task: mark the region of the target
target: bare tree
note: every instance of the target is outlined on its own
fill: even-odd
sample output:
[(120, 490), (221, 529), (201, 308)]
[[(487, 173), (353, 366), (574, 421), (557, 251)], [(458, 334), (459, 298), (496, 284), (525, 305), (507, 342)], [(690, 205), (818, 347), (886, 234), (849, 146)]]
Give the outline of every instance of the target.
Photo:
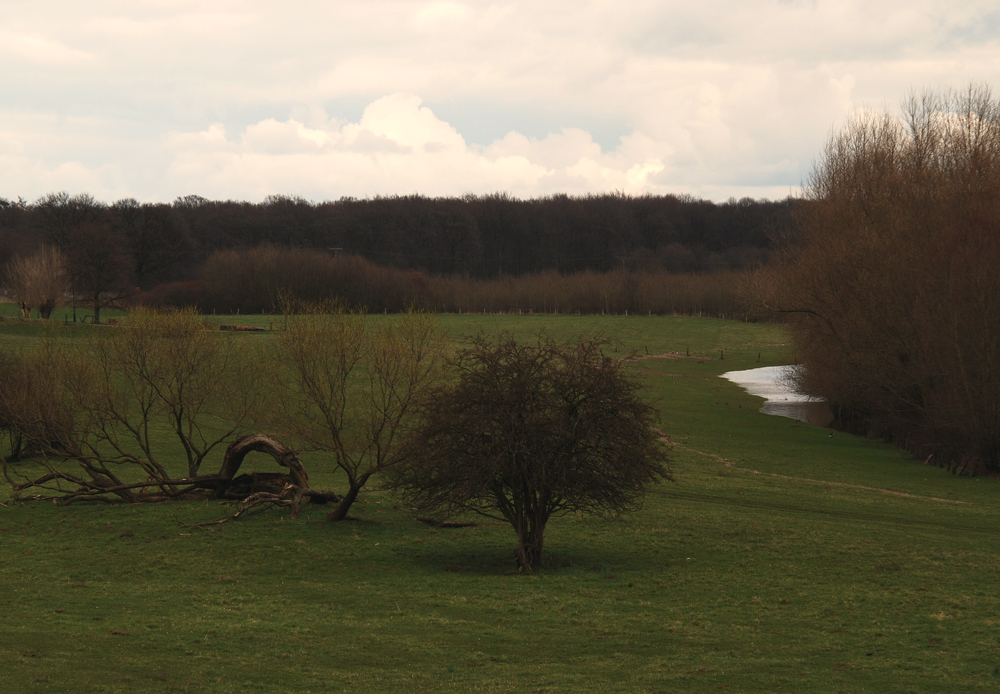
[(911, 96), (900, 119), (888, 113), (861, 113), (831, 139), (806, 188), (810, 203), (802, 209), (802, 235), (772, 294), (772, 306), (793, 314), (795, 338), (806, 367), (804, 383), (811, 391), (830, 400), (842, 424), (860, 433), (881, 436), (955, 470), (994, 473), (1000, 470), (1000, 320), (1000, 140), (1000, 104), (985, 87), (971, 87), (965, 92)]
[(656, 411), (640, 397), (638, 384), (623, 372), (622, 362), (602, 354), (600, 341), (589, 339), (562, 345), (541, 334), (534, 343), (521, 343), (505, 333), (497, 338), (475, 337), (456, 359), (457, 379), (434, 390), (423, 403), (420, 426), (408, 439), (401, 453), (403, 462), (390, 473), (393, 485), (403, 491), (408, 503), (420, 509), (447, 515), (465, 509), (510, 523), (518, 537), (518, 565), (525, 570), (542, 564), (545, 526), (551, 516), (574, 511), (614, 517), (636, 506), (646, 488), (658, 479), (669, 478), (666, 450), (656, 427)]
[(72, 196), (64, 191), (41, 196), (31, 207), (32, 218), (44, 241), (64, 249), (70, 245), (72, 232), (82, 225), (98, 223), (102, 220), (104, 213), (104, 205), (97, 202), (89, 193)]
[[(262, 399), (254, 384), (255, 370), (238, 337), (209, 333), (199, 317), (192, 312), (157, 313), (139, 308), (118, 328), (93, 340), (85, 349), (60, 347), (47, 342), (41, 350), (16, 354), (24, 386), (9, 389), (18, 399), (18, 406), (3, 409), (6, 426), (37, 446), (45, 474), (25, 478), (8, 469), (6, 475), (16, 492), (32, 491), (34, 498), (52, 498), (64, 501), (116, 498), (130, 502), (180, 497), (198, 488), (217, 488), (219, 475), (202, 473), (202, 467), (209, 453), (247, 432)], [(174, 462), (178, 448), (183, 452), (183, 469)]]
[(92, 306), (94, 323), (100, 323), (100, 309), (120, 302), (131, 295), (130, 273), (131, 259), (125, 248), (125, 240), (108, 223), (87, 223), (73, 228), (70, 233), (68, 263), (74, 291), (82, 293)]
[[(28, 205), (23, 199), (11, 200), (0, 198), (0, 268), (8, 266), (11, 261), (20, 256), (29, 254), (38, 248), (37, 238), (33, 231), (30, 221), (30, 213)], [(0, 275), (0, 285), (6, 286), (6, 278)]]
[(332, 456), (331, 463), (347, 476), (348, 488), (339, 504), (325, 518), (332, 521), (345, 519), (360, 491), (373, 475), (385, 472), (400, 462), (400, 442), (410, 428), (417, 398), (439, 378), (446, 348), (445, 334), (432, 315), (411, 312), (386, 320), (347, 310), (335, 303), (313, 306), (308, 313), (288, 313), (278, 339), (282, 369), (277, 382), (281, 386), (284, 426), (295, 435), (303, 450), (321, 451)]
[(24, 318), (30, 318), (30, 310), (36, 307), (42, 319), (48, 319), (56, 305), (61, 302), (69, 286), (69, 281), (65, 258), (60, 251), (52, 247), (44, 247), (32, 255), (15, 259), (8, 265), (6, 273), (9, 290), (12, 296), (19, 304)]
[(132, 267), (136, 285), (143, 288), (149, 280), (164, 280), (168, 273), (190, 253), (192, 245), (183, 219), (178, 212), (167, 205), (141, 204), (132, 197), (115, 202), (110, 208), (112, 225), (125, 241), (132, 259)]

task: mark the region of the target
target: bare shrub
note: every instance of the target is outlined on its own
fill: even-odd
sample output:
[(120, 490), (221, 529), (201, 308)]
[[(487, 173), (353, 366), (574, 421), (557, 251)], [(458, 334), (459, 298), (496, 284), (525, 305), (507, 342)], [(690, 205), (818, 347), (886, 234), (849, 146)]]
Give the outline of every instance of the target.
[(695, 315), (741, 317), (745, 314), (739, 292), (742, 273), (729, 271), (706, 274), (677, 275), (661, 272), (619, 272), (597, 273), (587, 271), (571, 274), (549, 272), (488, 280), (455, 277), (434, 279), (428, 282), (442, 309), (455, 312), (477, 312), (498, 313), (521, 312), (544, 313)]
[(204, 310), (217, 310), (223, 313), (272, 311), (281, 310), (283, 297), (292, 297), (301, 302), (319, 302), (336, 298), (351, 306), (363, 306), (373, 310), (402, 311), (414, 303), (413, 293), (409, 286), (410, 273), (396, 269), (380, 267), (358, 256), (348, 255), (333, 256), (317, 250), (284, 249), (271, 246), (261, 246), (249, 249), (218, 251), (208, 259), (202, 271), (204, 294), (200, 307)]
[(402, 312), (412, 308), (434, 312), (489, 313), (529, 312), (545, 313), (697, 315), (737, 318), (746, 316), (740, 293), (743, 272), (723, 271), (706, 274), (672, 274), (658, 271), (594, 273), (589, 270), (566, 275), (553, 271), (487, 280), (461, 276), (429, 276), (423, 273), (376, 265), (359, 256), (347, 254), (334, 256), (318, 251), (261, 246), (249, 249), (220, 251), (210, 256), (203, 269), (201, 283), (174, 283), (157, 287), (143, 298), (149, 305), (172, 306), (196, 306), (204, 312), (241, 313), (281, 310), (283, 297), (305, 302), (336, 300), (353, 307), (363, 307), (372, 312)]
[(22, 256), (11, 261), (6, 270), (7, 282), (12, 296), (20, 305), (23, 318), (30, 318), (30, 309), (37, 309), (41, 318), (48, 319), (56, 306), (62, 301), (69, 287), (69, 278), (65, 258), (59, 250), (53, 247), (46, 246), (30, 256)]
[(50, 340), (45, 340), (38, 349), (0, 354), (0, 427), (8, 444), (7, 458), (14, 460), (51, 450), (64, 450), (66, 434), (73, 429), (74, 417), (71, 400), (63, 387), (62, 370), (71, 363), (65, 352), (56, 347)]
[(475, 337), (456, 359), (457, 379), (434, 389), (423, 404), (421, 422), (402, 450), (402, 463), (390, 473), (394, 486), (403, 490), (408, 503), (419, 509), (446, 514), (467, 509), (509, 523), (518, 536), (518, 566), (528, 570), (543, 563), (544, 530), (550, 516), (574, 511), (614, 517), (635, 506), (649, 484), (668, 476), (666, 450), (660, 439), (654, 409), (639, 396), (639, 385), (625, 374), (622, 363), (603, 354), (599, 340), (585, 339), (564, 345), (541, 335), (534, 342), (520, 343), (507, 334), (495, 338)]
[(138, 297), (138, 303), (149, 307), (200, 308), (205, 305), (205, 292), (203, 284), (200, 280), (192, 280), (188, 281), (161, 283), (150, 291), (144, 293)]

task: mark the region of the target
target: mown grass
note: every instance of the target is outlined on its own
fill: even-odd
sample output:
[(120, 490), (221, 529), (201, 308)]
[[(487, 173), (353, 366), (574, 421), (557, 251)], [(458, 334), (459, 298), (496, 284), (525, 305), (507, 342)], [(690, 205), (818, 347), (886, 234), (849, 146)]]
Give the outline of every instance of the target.
[[(617, 523), (572, 516), (551, 521), (547, 532), (547, 568), (532, 575), (513, 574), (513, 535), (502, 526), (439, 530), (419, 523), (387, 493), (374, 488), (363, 494), (353, 522), (326, 524), (315, 506), (295, 522), (275, 511), (202, 531), (182, 525), (220, 517), (227, 509), (215, 503), (191, 502), (134, 507), (13, 504), (0, 509), (0, 691), (150, 692), (509, 691), (949, 692), (995, 690), (1000, 683), (1000, 611), (995, 587), (1000, 542), (997, 480), (953, 477), (884, 445), (758, 413), (759, 401), (717, 375), (727, 370), (788, 362), (793, 358), (781, 327), (684, 318), (451, 316), (442, 319), (454, 334), (505, 329), (526, 337), (544, 326), (555, 338), (603, 330), (625, 352), (669, 356), (636, 362), (673, 442), (675, 482), (653, 488), (642, 510)], [(34, 339), (31, 326), (9, 321), (0, 324), (0, 346)], [(316, 458), (306, 461), (317, 487), (337, 483)]]

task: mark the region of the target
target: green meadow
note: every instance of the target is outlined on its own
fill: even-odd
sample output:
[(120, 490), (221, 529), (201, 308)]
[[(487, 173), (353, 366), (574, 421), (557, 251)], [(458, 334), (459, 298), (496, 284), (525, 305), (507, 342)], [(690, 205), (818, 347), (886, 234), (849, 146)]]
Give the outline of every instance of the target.
[[(214, 501), (126, 506), (14, 502), (6, 485), (0, 496), (0, 692), (489, 692), (512, 691), (679, 692), (914, 692), (996, 691), (1000, 686), (1000, 504), (998, 480), (956, 477), (880, 443), (757, 412), (761, 401), (720, 377), (724, 371), (794, 362), (783, 328), (689, 317), (442, 316), (453, 336), (507, 330), (527, 338), (543, 328), (558, 339), (602, 332), (622, 355), (636, 352), (635, 368), (661, 413), (662, 429), (671, 439), (674, 478), (651, 489), (641, 510), (615, 522), (575, 516), (556, 518), (547, 527), (545, 568), (529, 575), (513, 572), (515, 537), (507, 526), (436, 528), (420, 523), (375, 481), (352, 510), (356, 520), (325, 524), (322, 507), (307, 507), (295, 522), (283, 508), (200, 530), (192, 524), (223, 517), (233, 509)], [(0, 349), (29, 348), (45, 334), (65, 340), (115, 328), (65, 323), (60, 308), (50, 326), (17, 320), (11, 305), (1, 305)], [(315, 488), (337, 488), (338, 480), (322, 458), (303, 456)], [(208, 322), (270, 327), (279, 316), (216, 317)], [(279, 469), (261, 456), (250, 463), (258, 469)], [(238, 334), (237, 339), (269, 340), (266, 332)], [(221, 465), (221, 449), (205, 469)]]

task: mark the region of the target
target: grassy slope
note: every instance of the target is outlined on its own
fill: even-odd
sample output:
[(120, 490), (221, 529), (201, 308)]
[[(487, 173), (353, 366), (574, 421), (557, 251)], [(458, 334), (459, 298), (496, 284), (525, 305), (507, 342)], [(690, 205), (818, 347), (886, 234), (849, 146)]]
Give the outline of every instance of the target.
[[(444, 320), (456, 335), (480, 327), (526, 334), (544, 325), (556, 337), (600, 330), (644, 355), (691, 351), (692, 358), (647, 359), (638, 363), (673, 441), (676, 483), (654, 488), (642, 511), (617, 524), (569, 516), (551, 522), (547, 539), (549, 569), (532, 576), (513, 575), (513, 536), (507, 528), (432, 529), (416, 522), (384, 492), (364, 493), (357, 523), (323, 524), (318, 509), (291, 523), (276, 511), (212, 530), (191, 530), (177, 524), (219, 517), (225, 510), (209, 502), (136, 507), (15, 505), (0, 509), (0, 692), (25, 691), (567, 691), (587, 688), (598, 691), (977, 691), (997, 688), (1000, 613), (994, 586), (1000, 546), (996, 481), (955, 478), (882, 445), (755, 412), (759, 401), (716, 375), (726, 370), (786, 362), (791, 358), (780, 328), (700, 319), (451, 316)], [(0, 325), (0, 346), (32, 339), (31, 329), (10, 321)], [(310, 476), (326, 480), (314, 460)]]

